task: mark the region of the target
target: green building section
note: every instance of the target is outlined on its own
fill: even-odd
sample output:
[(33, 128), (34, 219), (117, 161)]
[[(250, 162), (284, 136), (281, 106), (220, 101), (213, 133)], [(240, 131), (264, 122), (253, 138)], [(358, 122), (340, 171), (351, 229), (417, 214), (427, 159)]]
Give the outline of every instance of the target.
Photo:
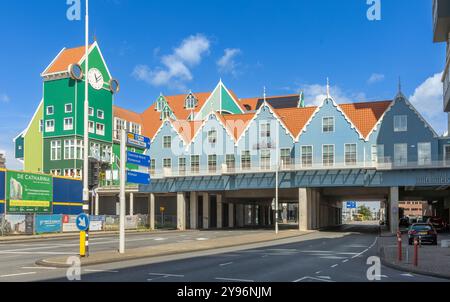
[(24, 135), (24, 170), (34, 172), (43, 172), (43, 135), (41, 127), (43, 119), (43, 103), (41, 102), (33, 119), (27, 131)]
[(220, 112), (224, 114), (239, 114), (243, 113), (243, 111), (223, 84), (224, 83), (220, 82), (213, 92), (210, 97), (196, 117), (197, 120), (203, 120), (213, 111)]

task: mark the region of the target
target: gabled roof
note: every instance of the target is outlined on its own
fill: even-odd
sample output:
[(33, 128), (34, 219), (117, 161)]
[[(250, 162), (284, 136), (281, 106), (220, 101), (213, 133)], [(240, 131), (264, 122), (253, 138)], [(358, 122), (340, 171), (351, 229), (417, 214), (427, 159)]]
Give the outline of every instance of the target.
[(376, 102), (372, 102), (356, 103), (344, 104), (338, 105), (345, 114), (352, 122), (360, 133), (366, 140), (370, 134), (375, 127), (388, 109), (392, 103), (392, 101), (380, 101)]
[(114, 117), (117, 117), (124, 120), (138, 124), (143, 125), (142, 120), (141, 114), (119, 107), (114, 105), (113, 107), (113, 111)]
[(245, 114), (223, 115), (218, 115), (218, 116), (229, 132), (233, 134), (234, 138), (236, 142), (246, 129), (248, 125), (254, 117), (256, 115), (253, 113), (247, 113), (249, 114)]
[(306, 107), (304, 108), (292, 108), (274, 109), (279, 118), (282, 120), (294, 137), (298, 137), (301, 132), (305, 127), (318, 107)]
[(178, 120), (176, 121), (171, 121), (172, 125), (177, 132), (183, 139), (185, 141), (186, 145), (190, 144), (202, 126), (204, 122), (202, 121), (192, 121), (182, 120)]
[[(43, 76), (56, 73), (65, 72), (67, 71), (70, 64), (75, 64), (80, 62), (83, 58), (85, 54), (85, 46), (81, 46), (83, 47), (71, 48), (67, 49), (65, 48), (61, 51), (53, 61), (46, 69), (42, 74)], [(88, 46), (91, 48), (92, 45)]]
[[(271, 96), (266, 98), (266, 102), (271, 105), (273, 109), (293, 108), (297, 108), (299, 103), (300, 95), (298, 94), (291, 94), (293, 95), (275, 96)], [(250, 107), (245, 109), (248, 111), (253, 111), (257, 110), (262, 106), (264, 102), (264, 98), (258, 97), (254, 98), (245, 98), (240, 100), (240, 104), (245, 107)]]

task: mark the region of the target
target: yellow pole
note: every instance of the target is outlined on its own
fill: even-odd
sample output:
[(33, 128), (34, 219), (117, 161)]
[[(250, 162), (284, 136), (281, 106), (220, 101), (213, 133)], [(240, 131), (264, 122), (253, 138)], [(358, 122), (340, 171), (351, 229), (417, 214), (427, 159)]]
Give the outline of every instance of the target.
[(86, 255), (86, 232), (82, 231), (80, 233), (80, 257), (85, 257)]

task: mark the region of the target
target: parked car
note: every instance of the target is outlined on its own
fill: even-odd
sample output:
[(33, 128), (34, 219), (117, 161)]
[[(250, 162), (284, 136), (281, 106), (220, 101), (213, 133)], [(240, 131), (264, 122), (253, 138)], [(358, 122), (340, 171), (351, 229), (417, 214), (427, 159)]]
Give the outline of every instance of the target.
[(408, 217), (404, 216), (406, 217), (403, 217), (400, 219), (399, 226), (404, 227), (408, 227), (410, 226), (410, 222)]
[(416, 238), (421, 239), (422, 244), (423, 243), (427, 242), (432, 244), (433, 245), (437, 245), (437, 232), (433, 225), (428, 223), (416, 223), (418, 224), (413, 224), (409, 229), (408, 233), (409, 245), (413, 245)]
[(448, 225), (447, 224), (444, 219), (443, 219), (439, 217), (430, 217), (427, 222), (430, 224), (432, 224), (436, 231), (441, 232), (447, 230)]

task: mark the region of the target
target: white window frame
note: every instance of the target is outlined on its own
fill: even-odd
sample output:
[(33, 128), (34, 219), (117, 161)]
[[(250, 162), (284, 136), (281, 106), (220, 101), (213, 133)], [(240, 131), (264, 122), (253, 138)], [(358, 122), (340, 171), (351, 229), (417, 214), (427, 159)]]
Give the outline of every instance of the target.
[(262, 123), (260, 129), (260, 136), (262, 139), (266, 139), (271, 137), (271, 123), (267, 122), (268, 123)]
[(103, 120), (104, 120), (105, 116), (104, 111), (100, 109), (98, 109), (97, 112), (97, 118)]
[[(187, 171), (186, 168), (187, 170), (187, 161), (186, 157), (179, 157), (178, 160), (178, 173), (181, 175), (185, 175)], [(181, 165), (181, 162), (184, 161), (184, 165)], [(183, 167), (184, 167), (184, 169), (180, 169)]]
[(89, 133), (94, 134), (95, 134), (95, 122), (91, 121), (89, 121), (88, 128)]
[(76, 140), (75, 157), (76, 159), (83, 160), (83, 156), (84, 148), (83, 149), (84, 141), (82, 140), (78, 140), (80, 139)]
[[(52, 104), (51, 106), (47, 106), (46, 108), (46, 112), (47, 116), (53, 116), (55, 114), (54, 107)], [(52, 112), (50, 114), (49, 110), (50, 108)]]
[[(226, 154), (225, 157), (225, 162), (227, 166), (227, 168), (228, 170), (233, 169), (233, 171), (236, 167), (236, 155), (234, 154)], [(233, 167), (230, 167), (229, 164), (231, 162), (233, 162)], [(229, 160), (232, 156), (233, 160), (234, 161)]]
[[(55, 120), (46, 120), (45, 125), (45, 132), (48, 133), (55, 132)], [(52, 126), (47, 125), (51, 122), (54, 125)]]
[[(408, 144), (395, 144), (394, 147), (394, 165), (397, 166), (406, 166), (408, 162)], [(406, 147), (405, 157), (405, 161), (399, 161), (396, 159), (400, 159), (398, 156), (397, 147)]]
[[(344, 144), (344, 161), (346, 166), (356, 166), (358, 162), (358, 145), (355, 143), (346, 143), (348, 144)], [(355, 146), (355, 162), (353, 163), (348, 163), (347, 160), (347, 146)]]
[[(62, 156), (61, 157), (62, 153), (61, 151), (62, 149), (61, 140), (55, 140), (50, 142), (50, 160), (52, 161), (56, 161), (61, 160)], [(54, 152), (56, 153), (53, 153)]]
[[(394, 125), (394, 132), (407, 132), (408, 130), (408, 116), (406, 115), (396, 115), (395, 114), (393, 123)], [(403, 122), (405, 123), (403, 126)], [(399, 124), (400, 122), (400, 126)]]
[(94, 117), (94, 115), (95, 111), (93, 107), (89, 107), (88, 110), (88, 116), (93, 117)]
[[(96, 123), (96, 134), (102, 136), (106, 135), (105, 134), (105, 125), (101, 123)], [(100, 129), (97, 127), (102, 126), (102, 130), (98, 130)]]
[(75, 160), (76, 158), (76, 140), (74, 139), (66, 139), (68, 140), (64, 140), (64, 160)]
[(326, 167), (331, 167), (335, 166), (336, 154), (336, 149), (334, 144), (323, 144), (322, 147), (322, 166), (325, 167), (325, 163), (324, 158), (325, 153), (324, 150), (325, 146), (332, 146), (333, 148), (333, 161), (331, 165), (329, 164), (326, 165)]
[[(64, 118), (64, 131), (69, 131), (74, 129), (74, 124), (73, 117), (68, 117), (70, 118)], [(71, 123), (69, 124), (66, 122), (71, 121)]]
[[(312, 145), (303, 145), (301, 146), (300, 147), (300, 163), (302, 167), (307, 167), (305, 168), (312, 167), (314, 163), (314, 146)], [(309, 166), (304, 165), (303, 158), (304, 152), (303, 154), (303, 150), (304, 146), (306, 149), (306, 147), (311, 148), (311, 165)]]
[[(252, 166), (251, 151), (249, 150), (242, 150), (241, 153), (241, 161), (240, 159), (241, 170), (251, 170)], [(249, 159), (249, 166), (244, 168), (243, 161), (244, 153), (247, 153), (248, 151)]]
[[(431, 142), (419, 142), (417, 146), (418, 158), (418, 165), (420, 166), (424, 166), (431, 165), (432, 159), (431, 161), (432, 151), (432, 147)], [(426, 151), (430, 151), (426, 154), (422, 152), (421, 151), (421, 146), (425, 146), (426, 145), (429, 149)]]
[[(334, 133), (335, 131), (335, 117), (333, 116), (326, 116), (322, 118), (322, 133)], [(332, 127), (333, 127), (332, 131), (325, 131), (325, 120), (328, 119), (332, 119), (333, 123), (332, 122)]]
[[(196, 154), (192, 154), (190, 158), (190, 170), (192, 174), (195, 174), (200, 172), (201, 160), (201, 156)], [(195, 156), (196, 160), (198, 157), (198, 162), (197, 160), (198, 165), (194, 166), (196, 167), (195, 171), (193, 168), (194, 168), (193, 163), (194, 163), (193, 159)]]
[[(262, 149), (260, 153), (260, 169), (263, 170), (270, 170), (271, 166), (271, 161), (272, 159), (271, 154), (271, 150), (269, 149)], [(268, 157), (265, 157), (263, 158), (264, 153), (268, 154)]]
[[(172, 145), (172, 136), (163, 136), (163, 148), (166, 149), (171, 149)], [(167, 145), (166, 143), (166, 139), (169, 138), (170, 140), (170, 141)]]
[[(211, 173), (217, 173), (217, 166), (218, 158), (216, 154), (210, 154), (207, 159), (208, 161), (208, 172)], [(214, 163), (214, 165), (211, 164)]]
[[(172, 169), (172, 159), (170, 158), (163, 158), (163, 163), (162, 161), (163, 167), (163, 168), (170, 169)], [(170, 167), (166, 167), (165, 165), (166, 161), (170, 162)]]
[[(66, 103), (64, 109), (65, 107), (65, 113), (72, 113), (73, 111), (73, 104), (71, 103)], [(67, 109), (68, 106), (70, 106), (70, 110)]]

